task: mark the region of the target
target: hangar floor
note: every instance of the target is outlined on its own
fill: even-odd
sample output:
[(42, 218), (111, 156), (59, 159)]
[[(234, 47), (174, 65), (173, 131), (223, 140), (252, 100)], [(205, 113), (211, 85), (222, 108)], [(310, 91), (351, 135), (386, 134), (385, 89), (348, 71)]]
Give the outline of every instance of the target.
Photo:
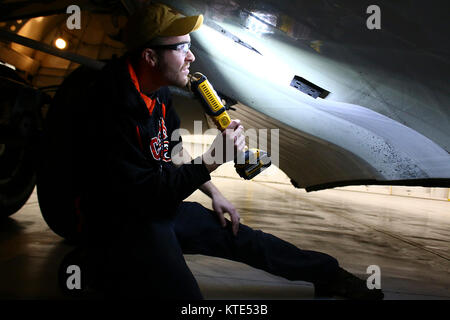
[[(381, 286), (385, 293), (385, 299), (450, 299), (450, 202), (336, 190), (328, 190), (310, 193), (295, 188), (286, 182), (278, 183), (267, 181), (246, 181), (230, 177), (223, 177), (219, 173), (212, 178), (215, 183), (239, 210), (243, 223), (280, 237), (302, 248), (325, 252), (337, 258), (343, 267), (365, 279), (369, 276), (366, 272), (368, 265), (378, 265), (381, 271)], [(57, 270), (61, 259), (72, 248), (49, 229), (42, 219), (35, 192), (26, 205), (17, 213), (0, 223), (0, 299), (65, 299), (57, 285)], [(249, 267), (243, 264), (199, 255), (187, 255), (186, 259), (207, 299), (265, 299), (284, 300), (313, 298), (313, 288), (311, 284), (298, 281), (292, 282)], [(210, 207), (210, 200), (198, 190), (189, 199)]]

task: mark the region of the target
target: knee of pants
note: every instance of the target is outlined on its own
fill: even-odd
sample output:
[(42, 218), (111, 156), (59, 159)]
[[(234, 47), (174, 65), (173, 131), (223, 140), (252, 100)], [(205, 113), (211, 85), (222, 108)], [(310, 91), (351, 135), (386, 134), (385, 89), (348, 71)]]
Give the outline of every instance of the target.
[(338, 269), (339, 265), (337, 259), (325, 253), (320, 252), (321, 255), (323, 260), (323, 265), (326, 270), (332, 272)]
[(334, 278), (339, 268), (339, 264), (337, 259), (325, 253), (319, 252), (310, 251), (316, 257), (315, 261), (315, 265), (313, 269), (313, 278), (317, 280), (316, 282), (327, 282)]

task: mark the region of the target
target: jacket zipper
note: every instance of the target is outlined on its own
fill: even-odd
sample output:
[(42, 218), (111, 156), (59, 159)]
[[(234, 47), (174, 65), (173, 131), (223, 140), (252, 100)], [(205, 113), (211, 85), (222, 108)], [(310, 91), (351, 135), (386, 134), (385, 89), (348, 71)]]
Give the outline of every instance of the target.
[(160, 143), (160, 161), (159, 159), (160, 164), (160, 168), (159, 169), (161, 175), (162, 173), (162, 167), (164, 142), (162, 127), (163, 124), (162, 119), (162, 106), (158, 96), (157, 98), (156, 96), (156, 100), (158, 104), (158, 108), (160, 113), (159, 126), (159, 133), (161, 138)]

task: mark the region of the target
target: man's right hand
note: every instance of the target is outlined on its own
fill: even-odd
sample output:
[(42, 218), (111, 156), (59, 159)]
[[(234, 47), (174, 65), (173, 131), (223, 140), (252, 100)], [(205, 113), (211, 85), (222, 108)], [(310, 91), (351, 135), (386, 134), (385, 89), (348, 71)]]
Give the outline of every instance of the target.
[(244, 129), (242, 125), (240, 125), (240, 120), (232, 120), (228, 127), (220, 134), (216, 137), (208, 151), (203, 155), (203, 162), (208, 170), (210, 172), (214, 171), (220, 165), (229, 161), (235, 160), (239, 152), (243, 152), (245, 147), (245, 137), (243, 133)]

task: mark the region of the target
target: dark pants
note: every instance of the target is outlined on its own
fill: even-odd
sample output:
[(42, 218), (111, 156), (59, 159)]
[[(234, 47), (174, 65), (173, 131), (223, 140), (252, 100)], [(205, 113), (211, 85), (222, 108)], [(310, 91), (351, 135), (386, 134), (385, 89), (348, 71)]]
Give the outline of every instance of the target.
[(202, 299), (198, 284), (185, 262), (183, 254), (200, 254), (234, 260), (291, 280), (301, 280), (316, 283), (326, 283), (333, 278), (338, 268), (338, 262), (333, 257), (319, 252), (302, 250), (293, 245), (274, 236), (241, 224), (236, 238), (231, 231), (231, 222), (227, 221), (227, 227), (222, 227), (215, 213), (199, 204), (192, 202), (182, 202), (174, 221), (163, 221), (148, 223), (132, 223), (122, 226), (122, 232), (110, 243), (106, 261), (106, 286), (113, 295), (134, 298), (152, 297), (162, 299)]

